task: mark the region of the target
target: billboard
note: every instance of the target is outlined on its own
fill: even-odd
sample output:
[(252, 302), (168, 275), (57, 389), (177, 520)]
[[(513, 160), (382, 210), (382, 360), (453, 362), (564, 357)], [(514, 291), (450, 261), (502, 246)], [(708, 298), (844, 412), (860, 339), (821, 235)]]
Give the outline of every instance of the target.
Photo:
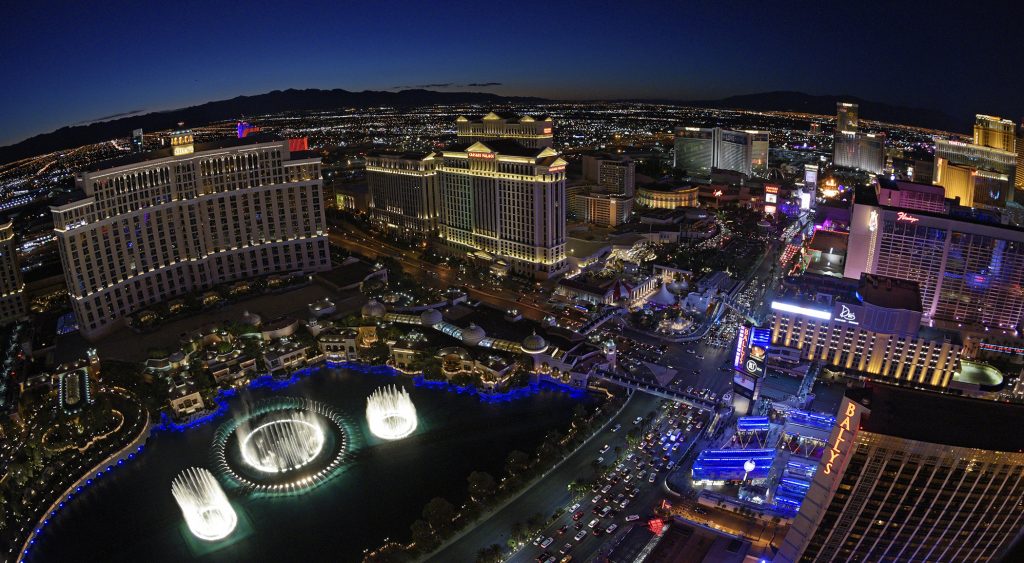
[(739, 395), (751, 398), (756, 398), (757, 392), (757, 382), (765, 374), (765, 364), (772, 331), (768, 328), (757, 328), (744, 325), (738, 330), (737, 345), (734, 361), (733, 389)]
[(744, 365), (745, 371), (750, 375), (756, 378), (764, 375), (766, 358), (771, 336), (771, 331), (767, 328), (752, 328), (750, 332), (748, 345), (747, 358)]

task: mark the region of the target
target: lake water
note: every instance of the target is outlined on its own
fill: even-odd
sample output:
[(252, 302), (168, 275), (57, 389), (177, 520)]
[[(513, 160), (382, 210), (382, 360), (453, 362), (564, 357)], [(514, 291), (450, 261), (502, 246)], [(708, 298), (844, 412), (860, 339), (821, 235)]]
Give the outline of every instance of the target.
[[(517, 449), (532, 453), (550, 428), (565, 432), (573, 407), (581, 400), (557, 391), (542, 391), (532, 396), (505, 403), (483, 402), (474, 396), (414, 387), (408, 378), (326, 368), (281, 390), (251, 389), (230, 400), (228, 416), (243, 411), (245, 401), (274, 396), (305, 396), (330, 405), (354, 421), (358, 450), (342, 475), (303, 496), (252, 499), (228, 492), (241, 521), (235, 534), (218, 547), (191, 538), (170, 492), (171, 480), (188, 466), (210, 467), (209, 456), (213, 433), (227, 417), (181, 432), (159, 432), (150, 439), (143, 454), (85, 491), (53, 519), (32, 550), (31, 561), (302, 561), (359, 561), (364, 550), (378, 547), (387, 538), (407, 540), (410, 526), (431, 498), (439, 495), (458, 505), (466, 501), (466, 479), (473, 470), (487, 471), (499, 479), (508, 452)], [(364, 418), (366, 397), (379, 386), (395, 383), (406, 386), (418, 411), (419, 426), (414, 435), (397, 442), (383, 442), (368, 434)]]

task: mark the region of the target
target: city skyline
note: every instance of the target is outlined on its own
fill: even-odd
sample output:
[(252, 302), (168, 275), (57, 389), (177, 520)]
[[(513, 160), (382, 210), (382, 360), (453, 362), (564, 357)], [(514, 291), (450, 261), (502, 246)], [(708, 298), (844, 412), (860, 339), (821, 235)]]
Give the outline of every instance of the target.
[(0, 141), (54, 129), (0, 149), (0, 548), (5, 562), (335, 561), (369, 563), (485, 563), (654, 562), (751, 563), (1024, 561), (1024, 288), (1024, 106), (1018, 101), (1020, 45), (994, 25), (1015, 15), (982, 6), (718, 2), (416, 4), (403, 0), (357, 4), (181, 1), (175, 4), (9, 8), (0, 30), (6, 88), (0, 92)]
[[(242, 13), (230, 6), (204, 5), (201, 19), (177, 4), (152, 7), (121, 5), (115, 14), (70, 5), (43, 15), (13, 10), (0, 40), (3, 50), (24, 55), (9, 61), (7, 73), (21, 77), (0, 94), (0, 119), (6, 126), (0, 140), (4, 145), (67, 125), (86, 123), (118, 116), (179, 108), (214, 100), (290, 88), (330, 88), (388, 90), (423, 87), (448, 91), (477, 91), (558, 99), (709, 99), (774, 90), (853, 96), (891, 104), (940, 110), (951, 115), (983, 112), (1020, 120), (1024, 110), (1014, 94), (1021, 82), (1009, 65), (974, 72), (973, 66), (984, 53), (1020, 50), (1013, 42), (1001, 43), (986, 31), (983, 17), (1000, 13), (975, 7), (977, 18), (963, 17), (962, 7), (934, 6), (926, 10), (878, 4), (857, 6), (857, 11), (786, 3), (705, 7), (656, 3), (622, 11), (603, 4), (499, 5), (485, 12), (439, 10), (434, 14), (400, 2), (380, 11), (319, 5), (307, 8), (301, 25), (282, 26), (268, 5)], [(954, 16), (972, 41), (944, 50), (946, 21)], [(274, 37), (279, 46), (254, 57), (255, 37)], [(856, 29), (878, 28), (857, 42)], [(48, 30), (47, 41), (34, 41), (38, 29)], [(154, 26), (175, 32), (147, 33)], [(557, 64), (535, 65), (536, 60), (549, 60)], [(949, 80), (956, 76), (971, 76), (970, 80)], [(898, 64), (910, 56), (914, 64)]]

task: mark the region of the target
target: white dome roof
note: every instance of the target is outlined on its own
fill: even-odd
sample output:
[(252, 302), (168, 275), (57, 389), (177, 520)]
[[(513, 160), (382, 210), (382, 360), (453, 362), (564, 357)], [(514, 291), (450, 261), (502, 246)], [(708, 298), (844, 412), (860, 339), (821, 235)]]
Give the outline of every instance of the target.
[(386, 309), (384, 305), (375, 300), (369, 300), (361, 309), (361, 313), (363, 317), (379, 318), (384, 316), (386, 313)]
[(462, 341), (468, 345), (475, 346), (487, 336), (484, 330), (475, 324), (471, 324), (468, 328), (462, 329), (461, 336)]
[(427, 309), (421, 313), (420, 317), (422, 325), (429, 326), (433, 326), (441, 322), (442, 322), (443, 318), (441, 313), (435, 309)]
[(541, 353), (547, 350), (548, 344), (544, 338), (535, 333), (525, 337), (521, 344), (521, 347), (524, 352), (532, 354), (536, 354)]

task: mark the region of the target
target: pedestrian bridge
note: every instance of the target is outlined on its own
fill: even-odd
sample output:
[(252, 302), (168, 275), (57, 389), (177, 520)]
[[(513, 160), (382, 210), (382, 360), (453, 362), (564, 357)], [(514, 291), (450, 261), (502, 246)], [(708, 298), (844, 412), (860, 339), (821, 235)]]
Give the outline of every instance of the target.
[(604, 380), (631, 389), (643, 392), (663, 398), (676, 401), (711, 412), (716, 410), (715, 403), (660, 386), (652, 382), (638, 380), (603, 370), (598, 370), (594, 376)]

